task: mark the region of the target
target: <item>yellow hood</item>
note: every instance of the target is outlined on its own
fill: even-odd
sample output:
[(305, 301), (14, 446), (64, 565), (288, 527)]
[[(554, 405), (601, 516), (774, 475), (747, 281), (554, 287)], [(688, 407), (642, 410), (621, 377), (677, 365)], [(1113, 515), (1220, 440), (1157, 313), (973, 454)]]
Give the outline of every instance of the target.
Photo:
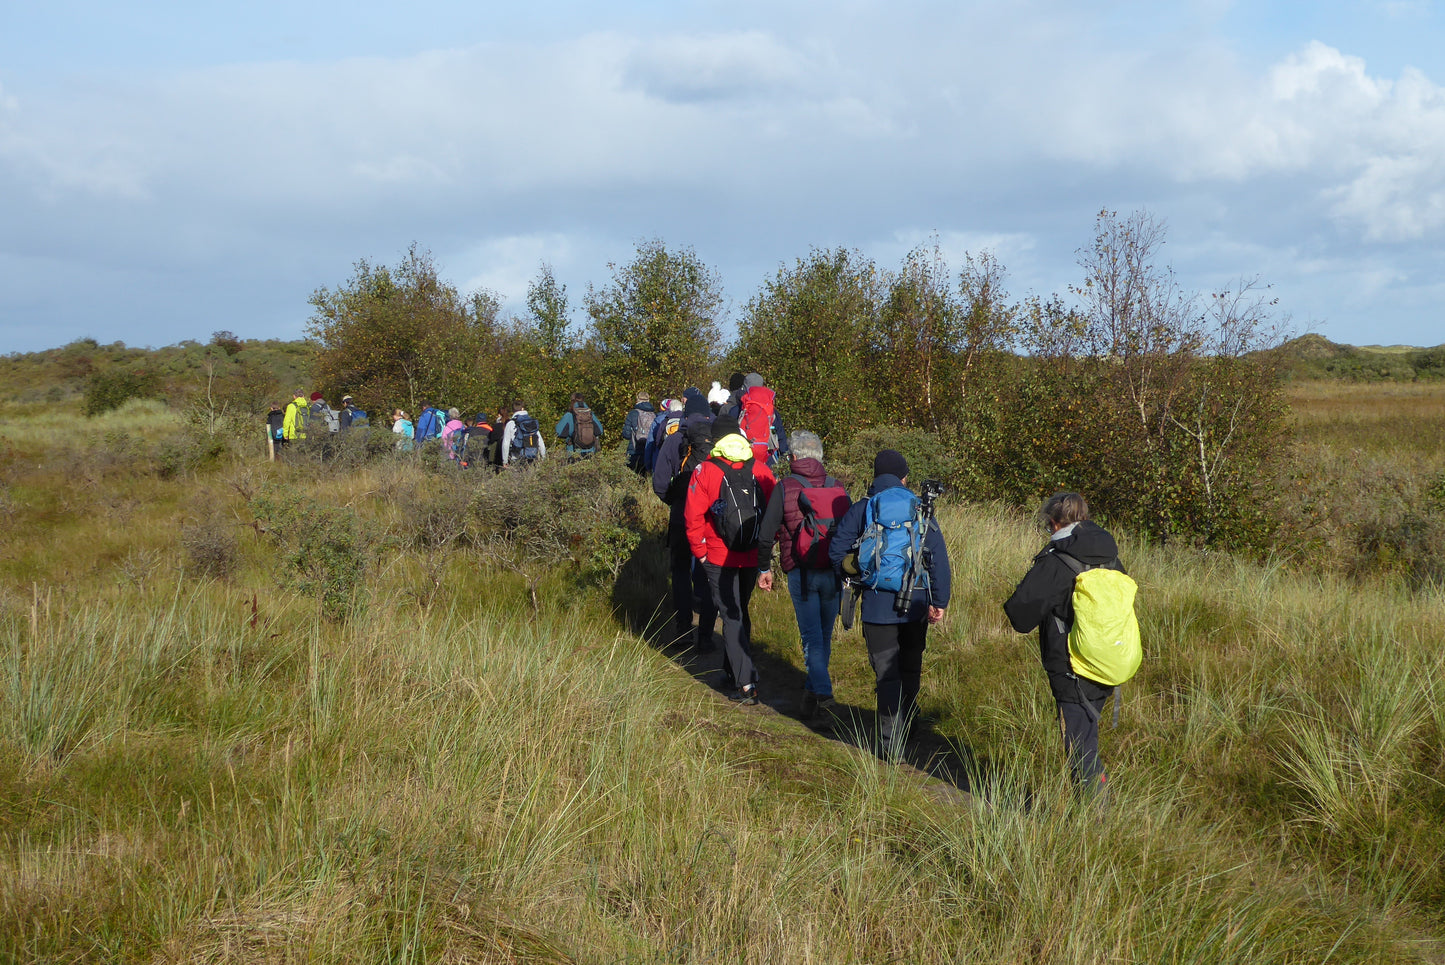
[(729, 434), (716, 442), (710, 454), (724, 459), (730, 462), (742, 462), (753, 457), (753, 451), (751, 446), (741, 434)]

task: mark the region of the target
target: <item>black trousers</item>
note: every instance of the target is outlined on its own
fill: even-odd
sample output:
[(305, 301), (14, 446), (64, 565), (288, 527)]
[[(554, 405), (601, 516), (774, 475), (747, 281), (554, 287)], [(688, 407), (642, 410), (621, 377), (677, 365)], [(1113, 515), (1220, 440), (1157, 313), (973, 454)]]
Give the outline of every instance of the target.
[(908, 727), (916, 712), (916, 705), (921, 683), (921, 671), (928, 624), (924, 621), (899, 624), (863, 624), (863, 636), (875, 674), (878, 715), (878, 735), (881, 741), (899, 744), (906, 739)]
[(749, 603), (757, 579), (757, 567), (725, 567), (717, 564), (703, 563), (709, 581), (713, 604), (722, 620), (722, 629), (724, 641), (724, 670), (740, 686), (757, 684), (757, 673), (752, 657)]
[(1092, 716), (1083, 703), (1058, 701), (1057, 704), (1064, 746), (1072, 777), (1077, 784), (1090, 788), (1101, 787), (1105, 781), (1105, 770), (1099, 759), (1099, 721), (1108, 696), (1088, 701), (1094, 712)]
[(695, 609), (699, 617), (695, 640), (699, 644), (705, 646), (710, 643), (717, 616), (708, 577), (702, 564), (693, 557), (684, 532), (680, 527), (669, 531), (668, 542), (671, 577), (672, 602), (675, 628), (680, 632), (683, 628), (691, 625)]

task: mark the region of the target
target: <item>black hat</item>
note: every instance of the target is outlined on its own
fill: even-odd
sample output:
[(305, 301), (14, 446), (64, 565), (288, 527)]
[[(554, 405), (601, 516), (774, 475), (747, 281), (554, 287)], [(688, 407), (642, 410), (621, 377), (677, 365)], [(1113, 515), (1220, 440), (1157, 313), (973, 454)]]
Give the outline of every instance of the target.
[(901, 479), (907, 476), (909, 468), (906, 458), (896, 450), (885, 449), (878, 452), (875, 457), (873, 466), (874, 476), (889, 475), (895, 476)]
[(715, 442), (730, 434), (738, 434), (740, 430), (740, 423), (736, 416), (720, 416), (712, 421), (712, 438)]
[(743, 372), (735, 372), (731, 374), (729, 381), (729, 391), (735, 393), (742, 389), (745, 377)]
[(685, 417), (696, 414), (703, 415), (711, 415), (712, 411), (705, 398), (701, 393), (697, 393), (687, 396), (683, 411)]

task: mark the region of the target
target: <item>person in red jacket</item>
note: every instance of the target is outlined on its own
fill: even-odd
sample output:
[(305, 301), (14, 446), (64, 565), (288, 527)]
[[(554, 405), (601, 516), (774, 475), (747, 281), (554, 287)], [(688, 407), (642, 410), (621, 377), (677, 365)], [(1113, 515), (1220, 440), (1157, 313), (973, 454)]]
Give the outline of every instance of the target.
[(702, 562), (717, 612), (722, 619), (724, 643), (724, 669), (736, 691), (729, 697), (746, 705), (758, 704), (757, 672), (751, 654), (751, 627), (748, 605), (758, 574), (758, 541), (764, 509), (777, 482), (766, 463), (755, 458), (747, 439), (740, 434), (737, 417), (720, 416), (713, 422), (713, 447), (708, 458), (696, 468), (689, 483), (684, 508), (685, 533), (693, 556)]

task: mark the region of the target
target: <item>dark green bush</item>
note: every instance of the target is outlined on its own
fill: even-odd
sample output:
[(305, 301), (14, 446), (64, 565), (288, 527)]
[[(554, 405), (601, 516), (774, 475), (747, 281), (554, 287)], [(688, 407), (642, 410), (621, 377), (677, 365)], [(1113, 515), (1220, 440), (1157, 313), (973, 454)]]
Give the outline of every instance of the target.
[(962, 469), (960, 459), (949, 451), (943, 436), (918, 428), (895, 426), (875, 426), (858, 431), (849, 444), (834, 453), (825, 453), (825, 463), (832, 474), (848, 483), (856, 497), (873, 479), (873, 459), (880, 450), (893, 449), (901, 453), (909, 462), (909, 484), (916, 491), (925, 479), (936, 479), (951, 487), (956, 485)]
[(83, 412), (89, 417), (118, 408), (131, 398), (151, 398), (159, 394), (160, 380), (154, 371), (142, 369), (114, 368), (95, 372), (90, 375), (86, 383)]

